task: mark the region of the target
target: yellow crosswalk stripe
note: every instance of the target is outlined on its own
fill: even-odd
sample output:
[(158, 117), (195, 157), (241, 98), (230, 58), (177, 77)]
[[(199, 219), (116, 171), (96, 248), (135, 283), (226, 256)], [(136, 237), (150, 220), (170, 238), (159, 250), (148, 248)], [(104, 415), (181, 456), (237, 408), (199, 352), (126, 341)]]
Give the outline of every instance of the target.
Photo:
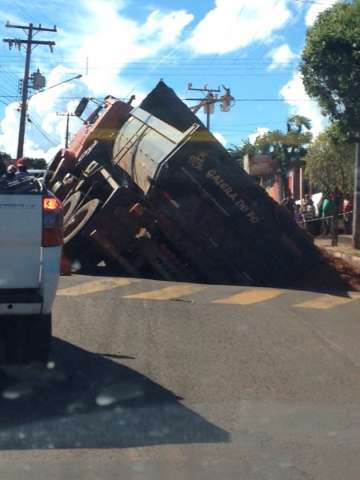
[(284, 293), (284, 290), (265, 288), (257, 288), (240, 292), (228, 297), (216, 300), (211, 303), (220, 304), (226, 304), (249, 305), (266, 301), (277, 297)]
[(294, 305), (292, 306), (300, 308), (321, 309), (329, 309), (355, 301), (360, 299), (360, 294), (352, 293), (354, 292), (349, 292), (347, 297), (341, 296), (337, 296), (333, 295), (325, 294), (303, 302)]
[(106, 278), (104, 279), (86, 282), (75, 286), (62, 289), (58, 290), (57, 295), (60, 296), (76, 296), (94, 293), (107, 290), (113, 289), (122, 286), (126, 286), (139, 281), (138, 279), (126, 278)]
[(203, 290), (208, 287), (201, 285), (196, 285), (188, 284), (184, 285), (180, 284), (181, 285), (175, 285), (155, 290), (148, 291), (124, 296), (123, 298), (132, 299), (157, 300), (169, 300), (177, 298), (181, 298), (188, 295), (199, 292)]

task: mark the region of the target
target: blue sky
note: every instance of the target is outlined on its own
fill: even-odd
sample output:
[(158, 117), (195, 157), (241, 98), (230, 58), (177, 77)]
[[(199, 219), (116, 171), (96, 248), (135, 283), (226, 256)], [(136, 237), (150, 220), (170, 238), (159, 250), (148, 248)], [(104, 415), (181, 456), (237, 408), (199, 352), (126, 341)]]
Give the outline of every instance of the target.
[[(0, 31), (2, 38), (25, 37), (24, 31), (4, 27), (7, 20), (23, 25), (31, 22), (45, 26), (57, 25), (58, 33), (38, 33), (37, 39), (57, 41), (53, 54), (43, 45), (33, 50), (31, 72), (39, 68), (46, 77), (49, 86), (80, 73), (82, 78), (34, 96), (29, 103), (29, 115), (32, 122), (28, 124), (25, 147), (25, 155), (52, 157), (62, 143), (65, 128), (64, 118), (57, 116), (56, 112), (72, 111), (82, 96), (102, 97), (109, 94), (125, 99), (134, 92), (139, 102), (161, 78), (183, 98), (197, 96), (187, 90), (188, 81), (196, 87), (226, 85), (237, 100), (230, 113), (222, 113), (218, 107), (211, 119), (211, 130), (227, 145), (238, 144), (244, 139), (266, 129), (283, 129), (288, 115), (298, 113), (310, 117), (313, 123), (313, 131), (316, 135), (326, 124), (316, 104), (306, 96), (297, 68), (307, 29), (315, 20), (318, 13), (333, 4), (336, 0), (171, 0), (76, 0), (69, 9), (68, 0), (2, 0), (0, 6)], [(10, 49), (1, 41), (0, 52), (0, 148), (15, 156), (19, 115), (17, 110), (18, 80), (23, 76), (24, 50)], [(75, 118), (70, 126), (73, 133), (79, 126)]]

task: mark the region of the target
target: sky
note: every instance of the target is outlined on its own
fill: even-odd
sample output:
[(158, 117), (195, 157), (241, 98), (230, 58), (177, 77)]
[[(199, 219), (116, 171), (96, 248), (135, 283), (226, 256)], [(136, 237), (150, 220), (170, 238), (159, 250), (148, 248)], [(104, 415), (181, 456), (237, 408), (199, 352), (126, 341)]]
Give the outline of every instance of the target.
[[(288, 115), (301, 114), (311, 118), (313, 135), (317, 135), (326, 125), (326, 120), (321, 114), (317, 104), (306, 95), (298, 68), (307, 30), (316, 20), (318, 14), (336, 2), (336, 0), (151, 0), (78, 0), (70, 3), (66, 0), (0, 0), (0, 33), (2, 38), (26, 38), (26, 31), (6, 27), (6, 23), (19, 25), (40, 24), (44, 27), (56, 26), (57, 32), (38, 32), (35, 40), (54, 40), (56, 44), (52, 54), (47, 46), (39, 45), (32, 52), (31, 73), (39, 69), (46, 78), (48, 88), (81, 73), (81, 79), (71, 81), (34, 95), (29, 101), (28, 116), (24, 154), (33, 157), (44, 157), (49, 161), (64, 144), (65, 118), (57, 113), (73, 112), (82, 96), (100, 99), (109, 94), (126, 100), (134, 93), (138, 103), (162, 78), (189, 106), (197, 103), (186, 98), (199, 98), (200, 92), (188, 91), (189, 82), (196, 88), (228, 87), (236, 100), (229, 113), (221, 112), (218, 104), (211, 118), (211, 130), (225, 146), (239, 145), (246, 138), (252, 139), (269, 129), (284, 129)], [(6, 42), (0, 42), (0, 150), (16, 156), (19, 116), (19, 80), (23, 77), (25, 50), (13, 47), (10, 51)], [(74, 134), (80, 125), (80, 121), (72, 116), (69, 133)], [(204, 115), (201, 110), (198, 117), (204, 121)]]

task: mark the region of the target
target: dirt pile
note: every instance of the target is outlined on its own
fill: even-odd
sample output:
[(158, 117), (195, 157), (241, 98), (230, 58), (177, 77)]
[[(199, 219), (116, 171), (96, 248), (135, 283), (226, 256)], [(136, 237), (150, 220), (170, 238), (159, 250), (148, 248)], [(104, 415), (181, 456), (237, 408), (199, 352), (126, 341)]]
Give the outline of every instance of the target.
[(310, 270), (300, 279), (293, 284), (292, 288), (317, 292), (334, 293), (352, 291), (360, 291), (360, 270), (352, 265), (348, 262), (340, 258), (335, 257), (323, 249), (321, 249), (322, 259), (320, 263)]

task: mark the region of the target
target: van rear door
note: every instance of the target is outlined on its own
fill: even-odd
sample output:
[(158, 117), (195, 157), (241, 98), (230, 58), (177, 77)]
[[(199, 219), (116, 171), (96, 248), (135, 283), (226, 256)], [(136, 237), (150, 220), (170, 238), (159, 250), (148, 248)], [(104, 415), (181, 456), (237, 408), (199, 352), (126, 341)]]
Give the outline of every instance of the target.
[(10, 193), (4, 194), (0, 193), (0, 289), (38, 288), (40, 281), (42, 230), (42, 194), (29, 193), (25, 194)]

